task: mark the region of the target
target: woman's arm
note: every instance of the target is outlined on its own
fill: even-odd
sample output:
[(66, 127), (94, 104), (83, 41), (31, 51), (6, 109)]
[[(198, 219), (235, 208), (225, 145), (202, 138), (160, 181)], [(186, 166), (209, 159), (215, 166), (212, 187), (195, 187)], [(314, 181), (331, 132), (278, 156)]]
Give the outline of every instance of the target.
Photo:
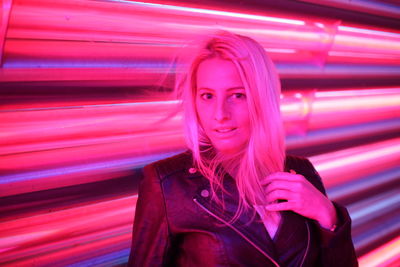
[[(298, 173), (279, 172), (269, 175), (264, 182), (267, 199), (269, 203), (279, 200), (288, 200), (284, 202), (266, 205), (266, 209), (272, 211), (291, 210), (305, 217), (312, 219), (320, 238), (321, 247), (320, 260), (321, 266), (358, 266), (354, 248), (351, 237), (351, 220), (347, 211), (344, 207), (328, 199), (321, 178), (309, 160), (297, 158), (289, 167)], [(329, 230), (334, 224), (336, 226), (334, 232)]]
[(168, 225), (163, 194), (158, 174), (154, 166), (150, 164), (144, 167), (144, 176), (139, 185), (139, 197), (136, 205), (131, 252), (129, 257), (128, 266), (161, 266), (165, 265), (168, 258), (171, 245), (171, 238)]
[[(351, 219), (347, 210), (344, 206), (332, 201), (333, 206), (336, 213), (337, 220), (335, 229), (332, 231), (320, 226), (319, 223), (315, 222), (321, 241), (321, 252), (320, 259), (322, 266), (358, 266), (357, 258), (355, 252), (354, 246), (351, 237)], [(306, 158), (306, 165), (310, 171), (309, 180), (320, 185), (316, 186), (324, 189), (321, 192), (326, 196), (326, 193), (321, 178), (310, 161)]]

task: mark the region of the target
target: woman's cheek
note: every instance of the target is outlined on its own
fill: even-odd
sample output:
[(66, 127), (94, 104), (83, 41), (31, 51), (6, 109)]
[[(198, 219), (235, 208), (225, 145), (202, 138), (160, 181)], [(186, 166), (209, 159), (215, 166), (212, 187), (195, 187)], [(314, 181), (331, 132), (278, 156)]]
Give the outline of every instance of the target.
[(210, 119), (209, 116), (209, 107), (206, 107), (208, 106), (201, 103), (200, 102), (197, 106), (197, 110), (198, 116), (200, 120), (200, 122), (204, 128), (206, 130), (209, 126)]

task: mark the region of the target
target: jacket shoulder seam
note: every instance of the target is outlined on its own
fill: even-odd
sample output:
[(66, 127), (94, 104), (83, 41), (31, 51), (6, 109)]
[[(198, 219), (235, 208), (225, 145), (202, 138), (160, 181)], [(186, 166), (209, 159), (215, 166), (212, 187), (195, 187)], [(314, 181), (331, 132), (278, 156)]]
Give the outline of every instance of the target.
[(152, 163), (152, 164), (157, 170), (160, 181), (162, 181), (169, 177), (181, 172), (185, 172), (185, 171), (189, 164), (189, 160), (190, 160), (189, 156), (184, 152), (185, 153), (178, 154), (169, 158), (163, 159)]

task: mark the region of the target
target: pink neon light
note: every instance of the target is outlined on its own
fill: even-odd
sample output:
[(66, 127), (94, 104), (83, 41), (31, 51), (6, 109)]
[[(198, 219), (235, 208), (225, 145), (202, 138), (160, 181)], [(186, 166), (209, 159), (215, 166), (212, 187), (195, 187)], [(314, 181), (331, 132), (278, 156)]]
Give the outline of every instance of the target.
[(400, 237), (397, 237), (385, 244), (364, 255), (359, 258), (359, 262), (360, 266), (366, 267), (385, 266), (398, 266), (400, 263)]
[(117, 0), (120, 2), (124, 2), (141, 5), (146, 6), (153, 8), (158, 8), (172, 10), (180, 12), (199, 13), (208, 15), (224, 16), (229, 17), (240, 18), (244, 18), (250, 20), (254, 20), (271, 22), (288, 24), (299, 25), (304, 25), (304, 21), (296, 20), (285, 18), (274, 17), (268, 16), (256, 15), (241, 13), (227, 11), (217, 10), (213, 10), (202, 8), (195, 8), (184, 6), (157, 4), (147, 2), (131, 1), (127, 1)]
[(0, 222), (0, 236), (8, 236), (4, 239), (0, 239), (0, 250), (3, 250), (0, 260), (0, 264), (4, 264), (8, 262), (13, 262), (12, 264), (20, 266), (28, 266), (38, 262), (42, 264), (54, 264), (54, 262), (73, 263), (75, 258), (79, 256), (83, 259), (87, 258), (89, 259), (103, 253), (98, 249), (114, 244), (118, 249), (129, 248), (134, 211), (137, 195), (133, 196), (111, 199), (103, 199), (98, 203), (94, 203), (52, 212), (46, 212), (27, 217)]
[[(192, 37), (193, 33), (214, 26), (209, 21), (217, 21), (221, 27), (254, 37), (264, 45), (266, 49), (271, 51), (274, 60), (285, 62), (317, 62), (321, 65), (331, 62), (360, 62), (374, 64), (396, 64), (400, 57), (400, 49), (397, 45), (400, 36), (398, 32), (381, 29), (376, 30), (345, 25), (322, 20), (317, 21), (300, 17), (294, 18), (282, 13), (255, 13), (249, 10), (226, 10), (222, 7), (194, 4), (182, 6), (182, 3), (171, 1), (154, 1), (150, 3), (129, 1), (99, 2), (82, 3), (78, 1), (72, 6), (66, 2), (42, 1), (19, 2), (14, 4), (8, 28), (4, 50), (6, 69), (0, 73), (0, 79), (5, 81), (18, 80), (82, 80), (102, 79), (115, 80), (115, 74), (101, 76), (100, 72), (108, 72), (109, 68), (90, 69), (92, 65), (110, 64), (109, 61), (139, 60), (149, 55), (168, 62), (180, 46)], [(133, 80), (143, 76), (135, 74), (138, 69), (127, 74), (119, 73), (117, 80), (126, 80), (128, 76)], [(157, 80), (156, 73), (160, 70), (148, 69), (149, 84)], [(53, 62), (61, 69), (54, 71), (45, 66)], [(76, 66), (83, 69), (63, 70), (62, 61), (69, 68)], [(40, 67), (41, 69), (31, 68), (29, 64)], [(318, 71), (314, 70), (314, 75), (322, 75)], [(95, 63), (103, 58), (105, 63)], [(347, 75), (355, 70), (349, 68)], [(18, 70), (8, 70), (17, 66)], [(134, 28), (129, 25), (141, 25)], [(289, 56), (293, 52), (297, 56)], [(120, 69), (117, 71), (128, 72)]]
[(324, 184), (328, 187), (346, 182), (347, 181), (361, 177), (365, 175), (374, 173), (393, 167), (397, 166), (400, 161), (400, 138), (395, 138), (389, 140), (333, 152), (310, 157), (310, 160), (314, 163), (317, 170), (320, 173), (324, 180)]

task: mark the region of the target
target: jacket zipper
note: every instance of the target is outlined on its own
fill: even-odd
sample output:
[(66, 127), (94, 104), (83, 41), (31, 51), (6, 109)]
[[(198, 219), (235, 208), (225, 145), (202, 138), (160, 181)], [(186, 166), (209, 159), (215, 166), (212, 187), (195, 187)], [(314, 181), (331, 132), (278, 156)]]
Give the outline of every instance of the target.
[[(193, 198), (193, 201), (200, 207), (205, 211), (212, 216), (225, 224), (236, 232), (243, 238), (253, 246), (266, 257), (272, 262), (273, 262), (275, 266), (279, 267), (281, 266), (258, 246), (247, 237), (239, 230), (232, 225), (227, 222), (223, 219), (219, 217), (213, 213), (205, 207), (200, 203), (198, 202), (196, 198)], [(303, 260), (304, 262), (304, 257)]]

